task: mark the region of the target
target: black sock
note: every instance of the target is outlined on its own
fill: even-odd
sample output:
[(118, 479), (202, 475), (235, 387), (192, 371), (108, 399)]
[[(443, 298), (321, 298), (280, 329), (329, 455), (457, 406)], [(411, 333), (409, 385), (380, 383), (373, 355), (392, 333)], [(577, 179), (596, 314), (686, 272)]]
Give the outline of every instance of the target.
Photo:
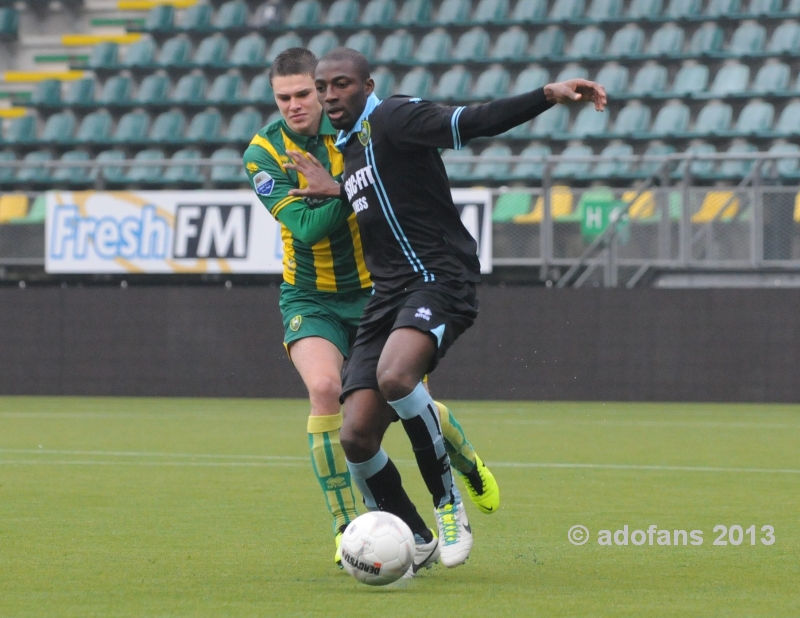
[(434, 507), (442, 503), (443, 498), (447, 498), (444, 502), (453, 502), (454, 498), (451, 494), (450, 462), (446, 452), (441, 456), (437, 456), (435, 444), (431, 440), (430, 432), (423, 418), (417, 416), (410, 419), (400, 419), (411, 443), (421, 474), (426, 485), (433, 498)]
[(365, 481), (374, 498), (379, 510), (394, 514), (404, 521), (410, 528), (412, 532), (421, 536), (429, 543), (431, 536), (430, 531), (418, 513), (414, 505), (404, 490), (399, 472), (390, 458), (387, 463), (379, 472), (368, 478)]

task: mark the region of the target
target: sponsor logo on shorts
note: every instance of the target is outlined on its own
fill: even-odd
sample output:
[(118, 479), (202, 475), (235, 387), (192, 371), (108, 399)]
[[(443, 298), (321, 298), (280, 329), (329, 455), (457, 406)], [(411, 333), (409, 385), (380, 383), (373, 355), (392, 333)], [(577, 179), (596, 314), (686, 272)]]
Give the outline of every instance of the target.
[(302, 323), (302, 315), (298, 315), (291, 319), (289, 326), (293, 332), (297, 332), (300, 328)]
[(269, 196), (272, 192), (275, 184), (274, 180), (267, 172), (263, 171), (257, 174), (253, 177), (253, 181), (257, 195)]
[(430, 320), (432, 316), (432, 312), (429, 308), (423, 307), (419, 307), (415, 315), (415, 318), (419, 318), (427, 321), (431, 321)]

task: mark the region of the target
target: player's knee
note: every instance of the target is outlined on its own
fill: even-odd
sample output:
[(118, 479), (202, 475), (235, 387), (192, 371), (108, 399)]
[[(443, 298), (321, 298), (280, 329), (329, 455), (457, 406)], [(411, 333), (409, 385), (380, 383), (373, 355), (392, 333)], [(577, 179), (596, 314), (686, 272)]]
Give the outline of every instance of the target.
[(376, 454), (380, 447), (380, 443), (375, 437), (374, 432), (368, 431), (368, 428), (345, 424), (340, 431), (340, 440), (347, 459), (352, 462), (361, 462), (366, 461)]
[(338, 413), (339, 409), (339, 397), (341, 393), (341, 381), (337, 376), (319, 375), (310, 380), (307, 384), (310, 399), (313, 407), (330, 414)]
[(396, 401), (405, 397), (413, 391), (419, 381), (412, 375), (406, 372), (400, 371), (394, 368), (387, 368), (382, 371), (379, 371), (377, 377), (380, 391), (387, 401)]

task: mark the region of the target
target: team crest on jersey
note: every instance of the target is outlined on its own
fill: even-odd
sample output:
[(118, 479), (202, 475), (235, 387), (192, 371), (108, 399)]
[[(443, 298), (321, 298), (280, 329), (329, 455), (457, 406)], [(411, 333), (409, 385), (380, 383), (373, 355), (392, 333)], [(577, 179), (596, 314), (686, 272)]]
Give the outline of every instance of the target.
[(365, 146), (367, 145), (370, 139), (371, 135), (371, 127), (369, 121), (365, 120), (362, 123), (361, 130), (358, 134), (358, 138), (362, 145)]
[(302, 323), (302, 315), (298, 315), (291, 319), (290, 324), (290, 328), (293, 332), (297, 332), (300, 328)]
[(258, 195), (269, 196), (273, 190), (275, 181), (267, 172), (263, 171), (255, 175), (253, 179), (255, 190)]

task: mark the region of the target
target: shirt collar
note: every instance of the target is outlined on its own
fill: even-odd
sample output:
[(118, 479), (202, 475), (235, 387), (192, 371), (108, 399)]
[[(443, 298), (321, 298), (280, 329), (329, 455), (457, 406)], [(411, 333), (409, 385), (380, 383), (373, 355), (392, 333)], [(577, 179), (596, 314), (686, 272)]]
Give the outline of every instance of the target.
[(282, 130), (287, 133), (294, 142), (298, 144), (306, 144), (309, 139), (327, 135), (336, 135), (336, 131), (331, 124), (327, 116), (323, 113), (321, 120), (320, 126), (316, 135), (310, 136), (297, 133), (291, 129), (285, 119), (282, 119)]
[(363, 123), (367, 118), (382, 101), (373, 93), (367, 99), (365, 108), (361, 115), (349, 132), (339, 131), (335, 144), (339, 148), (344, 146), (352, 135), (360, 131)]

